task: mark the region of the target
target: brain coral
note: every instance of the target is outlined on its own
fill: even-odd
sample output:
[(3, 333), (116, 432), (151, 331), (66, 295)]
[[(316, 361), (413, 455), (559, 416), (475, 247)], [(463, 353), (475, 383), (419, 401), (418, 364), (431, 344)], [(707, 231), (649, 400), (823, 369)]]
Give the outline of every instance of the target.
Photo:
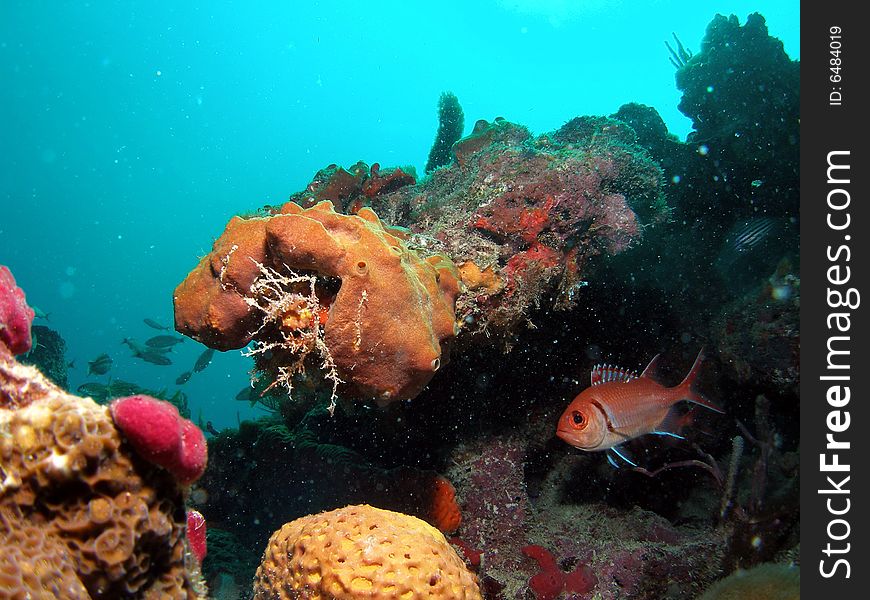
[(304, 598), (310, 600), (345, 600), (363, 598), (375, 600), (399, 598), (406, 600), (422, 599), (441, 600), (482, 599), (474, 577), (440, 532), (423, 521), (414, 517), (365, 505), (357, 505), (300, 518), (286, 524), (272, 535), (255, 578), (254, 600), (284, 600)]
[(63, 392), (33, 368), (19, 364), (0, 343), (0, 550), (0, 596), (14, 598), (185, 598), (200, 598), (199, 584), (185, 567), (185, 513), (181, 490), (171, 475), (136, 456), (117, 430), (107, 408)]
[(271, 365), (258, 362), (260, 369), (273, 374), (277, 381), (301, 370), (305, 356), (319, 356), (326, 371), (335, 370), (331, 379), (348, 383), (347, 391), (362, 398), (374, 398), (383, 404), (416, 396), (448, 358), (449, 343), (455, 335), (454, 304), (459, 291), (458, 273), (453, 263), (438, 254), (425, 259), (407, 246), (400, 231), (386, 229), (372, 210), (364, 208), (356, 215), (337, 214), (331, 202), (324, 201), (306, 210), (291, 201), (281, 207), (281, 214), (243, 219), (235, 216), (214, 244), (213, 249), (174, 291), (176, 330), (219, 350), (244, 347), (255, 338), (271, 357)]

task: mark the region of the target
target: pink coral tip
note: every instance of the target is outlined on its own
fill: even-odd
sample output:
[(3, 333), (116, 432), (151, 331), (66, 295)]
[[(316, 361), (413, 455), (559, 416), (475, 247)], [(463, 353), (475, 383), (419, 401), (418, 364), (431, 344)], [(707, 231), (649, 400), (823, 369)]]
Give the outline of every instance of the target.
[(188, 484), (198, 479), (204, 471), (207, 463), (207, 447), (204, 436), (199, 428), (190, 421), (181, 417), (176, 407), (168, 402), (145, 395), (135, 395), (114, 400), (109, 407), (115, 423), (139, 455), (149, 461), (168, 470), (181, 484)]
[(4, 343), (13, 354), (22, 354), (28, 352), (31, 348), (32, 343), (31, 334), (31, 325), (35, 315), (34, 310), (27, 305), (24, 292), (17, 286), (14, 278), (9, 269), (5, 266), (0, 265), (0, 343)]
[(204, 516), (198, 511), (194, 509), (190, 509), (187, 513), (187, 538), (190, 549), (192, 553), (201, 565), (207, 553), (207, 528)]
[(197, 425), (183, 418), (181, 428), (181, 443), (173, 473), (180, 482), (187, 484), (197, 480), (205, 470), (207, 462), (207, 444), (203, 433)]

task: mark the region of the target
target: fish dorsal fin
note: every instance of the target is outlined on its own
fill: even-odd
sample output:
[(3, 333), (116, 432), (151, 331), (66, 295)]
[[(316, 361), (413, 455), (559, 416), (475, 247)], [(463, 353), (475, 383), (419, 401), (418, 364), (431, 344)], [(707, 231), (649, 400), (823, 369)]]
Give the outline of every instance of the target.
[(591, 385), (598, 385), (610, 382), (627, 382), (632, 380), (638, 378), (636, 371), (630, 371), (619, 367), (608, 365), (595, 365), (591, 372)]
[(659, 360), (661, 355), (657, 353), (651, 360), (647, 366), (641, 374), (640, 377), (644, 377), (654, 379), (654, 374), (657, 368)]

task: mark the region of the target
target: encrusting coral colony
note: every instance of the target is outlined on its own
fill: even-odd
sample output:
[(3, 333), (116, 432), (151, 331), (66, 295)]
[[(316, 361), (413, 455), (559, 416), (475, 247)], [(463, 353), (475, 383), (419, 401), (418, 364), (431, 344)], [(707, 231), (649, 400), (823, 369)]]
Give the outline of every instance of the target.
[[(741, 27), (735, 19), (714, 18), (700, 52), (672, 51), (686, 115), (726, 114), (722, 119), (695, 124), (705, 139), (678, 142), (652, 108), (629, 103), (609, 117), (578, 117), (541, 136), (502, 118), (478, 121), (469, 136), (461, 137), (464, 115), (454, 94), (441, 96), (439, 133), (423, 180), (410, 167), (328, 166), (286, 203), (234, 218), (174, 292), (175, 329), (216, 350), (244, 349), (253, 358), (252, 389), (236, 398), (267, 407), (270, 416), (219, 433), (207, 422), (210, 439), (174, 405), (142, 393), (98, 400), (73, 396), (15, 357), (30, 350), (33, 312), (8, 269), (0, 266), (0, 598), (193, 598), (243, 596), (263, 600), (596, 598), (601, 600), (694, 597), (735, 597), (750, 587), (772, 597), (793, 598), (799, 576), (789, 565), (799, 544), (794, 427), (771, 407), (793, 406), (796, 394), (799, 286), (787, 224), (766, 258), (749, 246), (734, 249), (733, 234), (766, 201), (765, 232), (797, 211), (796, 152), (778, 150), (770, 200), (759, 197), (759, 165), (776, 162), (762, 142), (742, 161), (750, 134), (782, 144), (797, 137), (796, 101), (796, 71), (758, 14)], [(553, 440), (556, 423), (588, 367), (615, 390), (638, 374), (611, 366), (591, 368), (613, 337), (619, 353), (647, 361), (658, 350), (692, 360), (694, 339), (716, 346), (722, 359), (698, 360), (691, 379), (731, 413), (727, 417), (676, 411), (666, 417), (671, 439), (642, 435), (623, 444), (625, 468), (612, 470), (600, 454), (581, 452)], [(753, 48), (766, 48), (771, 61), (745, 73), (777, 88), (775, 112), (758, 102), (749, 118), (706, 91), (721, 74), (707, 57), (726, 44), (731, 61), (756, 60)], [(734, 431), (717, 436), (704, 420), (732, 418)], [(655, 359), (641, 377), (658, 377)], [(752, 271), (741, 271), (745, 255), (753, 258)], [(662, 381), (681, 368), (668, 362)]]

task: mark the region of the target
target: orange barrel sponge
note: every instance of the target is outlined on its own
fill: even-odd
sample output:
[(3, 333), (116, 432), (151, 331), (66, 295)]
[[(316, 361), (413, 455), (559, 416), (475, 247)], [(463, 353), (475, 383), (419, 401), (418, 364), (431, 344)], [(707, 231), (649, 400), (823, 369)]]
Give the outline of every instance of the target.
[(414, 517), (365, 505), (356, 505), (300, 518), (286, 524), (271, 537), (254, 580), (254, 600), (347, 600), (358, 599), (383, 600), (400, 598), (404, 600), (482, 600), (475, 577), (439, 531), (423, 521)]
[(255, 339), (270, 356), (272, 371), (283, 374), (300, 372), (302, 360), (310, 354), (321, 357), (316, 364), (332, 371), (327, 378), (346, 383), (345, 393), (384, 404), (417, 396), (449, 357), (449, 343), (456, 334), (455, 303), (460, 287), (458, 270), (448, 258), (436, 254), (425, 258), (406, 244), (401, 231), (385, 227), (373, 211), (364, 207), (355, 216), (336, 213), (331, 202), (322, 202), (306, 210), (292, 202), (282, 205), (281, 214), (265, 217), (233, 218), (210, 252), (174, 291), (176, 330), (218, 350), (242, 348)]

